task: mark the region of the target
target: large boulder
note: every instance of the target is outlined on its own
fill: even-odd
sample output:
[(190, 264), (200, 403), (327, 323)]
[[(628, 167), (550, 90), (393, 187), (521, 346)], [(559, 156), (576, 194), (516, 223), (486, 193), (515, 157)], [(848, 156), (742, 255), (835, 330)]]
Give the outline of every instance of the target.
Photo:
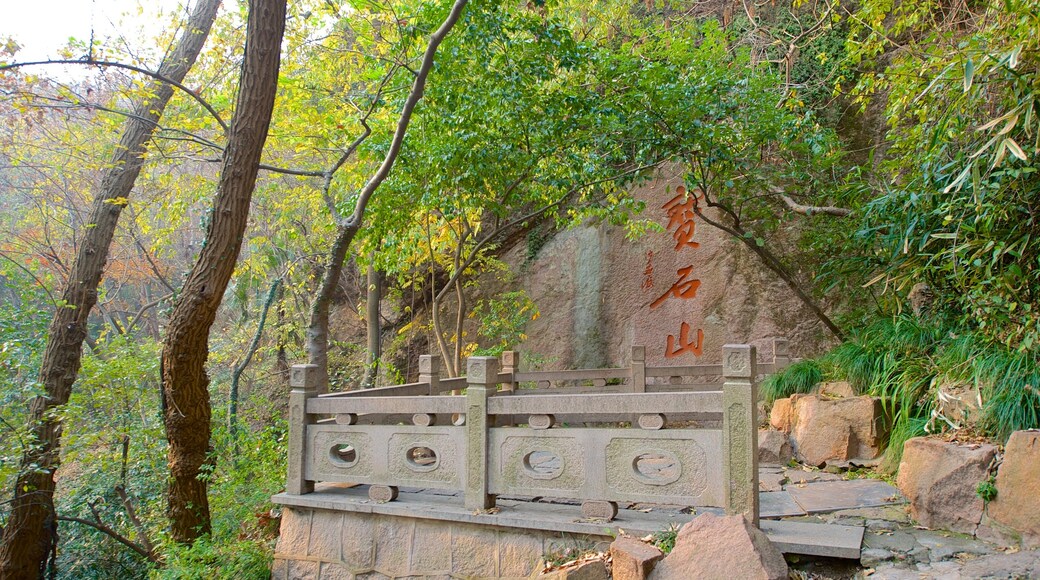
[(705, 513), (683, 526), (678, 534), (673, 551), (656, 566), (650, 576), (650, 580), (686, 580), (694, 578), (708, 580), (716, 579), (721, 580), (745, 579), (752, 580), (787, 580), (788, 568), (783, 556), (762, 531), (754, 527), (741, 515), (721, 516)]
[(819, 466), (829, 461), (872, 460), (880, 455), (888, 432), (886, 419), (880, 399), (867, 396), (836, 398), (814, 394), (809, 395), (797, 394), (787, 399), (780, 399), (775, 402), (771, 416), (771, 425), (778, 430), (789, 433), (795, 458), (808, 465)]
[(899, 489), (910, 502), (911, 516), (921, 525), (931, 528), (940, 528), (963, 533), (974, 534), (982, 518), (984, 503), (976, 491), (979, 483), (988, 478), (991, 465), (997, 453), (996, 446), (985, 444), (962, 444), (929, 438), (920, 437), (910, 439), (905, 443), (897, 481)]
[(996, 476), (997, 497), (989, 504), (988, 510), (989, 516), (998, 522), (1020, 532), (1024, 545), (1031, 546), (1040, 546), (1040, 430), (1014, 432), (1009, 439), (1005, 448), (1005, 454)]

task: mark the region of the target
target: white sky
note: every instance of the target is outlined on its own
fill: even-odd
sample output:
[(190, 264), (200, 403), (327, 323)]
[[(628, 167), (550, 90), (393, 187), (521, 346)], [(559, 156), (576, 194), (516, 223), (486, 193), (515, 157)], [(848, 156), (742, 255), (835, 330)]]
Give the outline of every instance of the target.
[(42, 60), (48, 58), (59, 58), (59, 51), (73, 37), (85, 44), (90, 40), (92, 28), (96, 39), (123, 36), (134, 51), (152, 48), (145, 39), (154, 37), (170, 20), (171, 13), (183, 6), (183, 1), (173, 0), (0, 0), (0, 41), (12, 38), (22, 47), (15, 59), (19, 61)]

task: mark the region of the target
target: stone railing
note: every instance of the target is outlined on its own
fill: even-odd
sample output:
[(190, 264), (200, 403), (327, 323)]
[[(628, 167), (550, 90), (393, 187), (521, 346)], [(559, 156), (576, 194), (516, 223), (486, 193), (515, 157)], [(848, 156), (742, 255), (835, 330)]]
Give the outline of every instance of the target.
[(494, 509), (497, 496), (540, 496), (581, 500), (585, 517), (611, 519), (617, 514), (617, 501), (723, 507), (730, 513), (744, 513), (758, 525), (757, 417), (757, 380), (760, 373), (772, 372), (788, 364), (786, 341), (777, 340), (771, 363), (758, 364), (753, 345), (728, 345), (723, 348), (723, 364), (679, 367), (647, 367), (643, 347), (633, 347), (631, 367), (566, 371), (517, 372), (518, 354), (509, 351), (501, 357), (470, 357), (466, 377), (441, 379), (437, 356), (421, 356), (419, 383), (319, 396), (317, 366), (297, 365), (292, 368), (287, 494), (301, 495), (313, 492), (315, 482), (347, 482), (368, 485), (371, 500), (393, 501), (400, 486), (461, 491), (466, 509)]

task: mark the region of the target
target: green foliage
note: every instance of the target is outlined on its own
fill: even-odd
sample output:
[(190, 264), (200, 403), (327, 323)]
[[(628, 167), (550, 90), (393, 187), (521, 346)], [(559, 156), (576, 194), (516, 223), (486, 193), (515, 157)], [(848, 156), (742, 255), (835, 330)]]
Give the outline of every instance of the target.
[(653, 534), (651, 542), (654, 546), (658, 547), (665, 555), (669, 554), (674, 548), (679, 530), (679, 526), (673, 523), (665, 530), (660, 531)]
[(788, 397), (796, 393), (810, 393), (822, 379), (823, 374), (817, 361), (810, 359), (797, 362), (778, 372), (768, 376), (760, 385), (760, 390), (764, 399), (768, 404), (772, 404), (775, 400)]
[(993, 501), (998, 496), (998, 490), (995, 484), (995, 476), (990, 476), (989, 478), (979, 483), (976, 488), (976, 495), (986, 503)]
[(155, 580), (264, 580), (270, 578), (270, 569), (272, 558), (271, 546), (248, 540), (240, 540), (221, 543), (214, 543), (210, 537), (203, 537), (189, 547), (183, 546), (173, 543), (165, 547), (166, 560), (164, 568), (153, 570), (149, 577)]
[[(878, 91), (886, 92), (889, 148), (878, 182), (887, 184), (863, 212), (862, 244), (874, 250), (870, 265), (876, 271), (872, 283), (882, 283), (896, 301), (913, 285), (925, 281), (936, 294), (936, 309), (982, 337), (1025, 352), (1040, 344), (1037, 314), (1040, 303), (1040, 241), (1038, 161), (1040, 150), (1040, 86), (1036, 81), (1040, 67), (1037, 30), (1040, 19), (1035, 1), (987, 1), (975, 6), (949, 7), (938, 1), (903, 3), (894, 9), (884, 0), (863, 3), (848, 45), (853, 56), (869, 62), (890, 49), (889, 38), (901, 35), (899, 48), (883, 70), (865, 75), (856, 89), (863, 100)], [(967, 16), (972, 25), (961, 27)]]
[(519, 344), (527, 338), (523, 331), (527, 323), (539, 317), (539, 310), (524, 290), (507, 292), (493, 299), (481, 300), (474, 311), (474, 315), (480, 323), (479, 335), (491, 342), (489, 346), (477, 351), (477, 356), (499, 356), (504, 351)]

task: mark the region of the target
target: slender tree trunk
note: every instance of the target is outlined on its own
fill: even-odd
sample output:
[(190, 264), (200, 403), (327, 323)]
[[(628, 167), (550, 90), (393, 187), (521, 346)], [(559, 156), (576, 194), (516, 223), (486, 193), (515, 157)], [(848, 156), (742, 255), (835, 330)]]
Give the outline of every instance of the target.
[(462, 285), (462, 278), (458, 277), (454, 283), (457, 301), (457, 306), (455, 330), (455, 346), (454, 351), (455, 363), (455, 367), (460, 375), (463, 367), (462, 353), (463, 351), (463, 332), (466, 310), (466, 303), (465, 296)]
[(362, 223), (368, 202), (392, 169), (398, 155), (415, 107), (422, 98), (427, 78), (432, 67), (437, 48), (458, 20), (468, 0), (455, 0), (450, 13), (440, 27), (430, 37), (422, 62), (401, 112), (390, 148), (375, 175), (368, 181), (358, 197), (353, 214), (341, 224), (329, 254), (329, 260), (317, 294), (313, 302), (307, 332), (307, 350), (309, 362), (319, 367), (319, 374), (323, 379), (320, 390), (328, 390), (328, 350), (330, 309), (333, 295), (341, 274), (344, 260), (351, 243)]
[[(432, 236), (429, 223), (426, 224), (426, 236), (429, 261), (431, 308), (431, 323), (435, 341), (449, 377), (458, 377), (454, 361), (454, 357), (449, 355), (448, 347), (440, 319), (441, 302), (447, 287), (439, 292), (436, 283), (436, 274), (435, 270), (436, 256), (432, 244)], [(452, 390), (453, 395), (459, 393)]]
[[(97, 301), (98, 287), (102, 277), (117, 223), (142, 166), (146, 146), (173, 92), (173, 87), (159, 82), (151, 82), (146, 100), (136, 104), (135, 115), (127, 120), (119, 145), (94, 201), (89, 220), (90, 227), (85, 229), (62, 296), (64, 306), (58, 308), (51, 323), (39, 375), (45, 394), (31, 400), (29, 416), (34, 442), (24, 453), (9, 516), (0, 544), (0, 579), (34, 579), (43, 575), (47, 555), (53, 551), (57, 522), (53, 502), (55, 472), (59, 466), (62, 425), (51, 410), (67, 403), (81, 364), (82, 346), (87, 337), (87, 318)], [(159, 68), (159, 75), (180, 83), (194, 63), (204, 44), (220, 4), (220, 0), (199, 0), (176, 46)]]
[(282, 282), (282, 278), (277, 278), (272, 284), (262, 306), (261, 314), (254, 335), (243, 359), (233, 370), (229, 395), (228, 418), (228, 428), (233, 442), (236, 455), (238, 450), (237, 443), (239, 393), (241, 376), (249, 365), (259, 347), (270, 308), (276, 298)]
[(381, 331), (380, 316), (381, 276), (370, 261), (367, 272), (366, 312), (367, 334), (367, 350), (365, 375), (362, 381), (362, 388), (370, 388), (375, 386), (378, 372), (378, 366), (381, 355)]
[(276, 301), (278, 304), (276, 323), (277, 323), (277, 352), (274, 370), (280, 381), (287, 387), (290, 368), (287, 353), (286, 342), (287, 338), (283, 330), (285, 317), (286, 316), (284, 299), (285, 295), (285, 284), (279, 285)]
[(209, 458), (211, 408), (205, 364), (208, 354), (208, 335), (239, 255), (262, 151), (267, 135), (276, 93), (281, 45), (285, 24), (286, 0), (250, 0), (244, 59), (239, 84), (240, 88), (225, 150), (211, 221), (204, 246), (186, 281), (172, 313), (162, 351), (162, 385), (164, 400), (164, 421), (169, 442), (168, 460), (170, 472), (168, 507), (172, 537), (177, 542), (190, 543), (211, 530), (206, 482), (198, 476)]

